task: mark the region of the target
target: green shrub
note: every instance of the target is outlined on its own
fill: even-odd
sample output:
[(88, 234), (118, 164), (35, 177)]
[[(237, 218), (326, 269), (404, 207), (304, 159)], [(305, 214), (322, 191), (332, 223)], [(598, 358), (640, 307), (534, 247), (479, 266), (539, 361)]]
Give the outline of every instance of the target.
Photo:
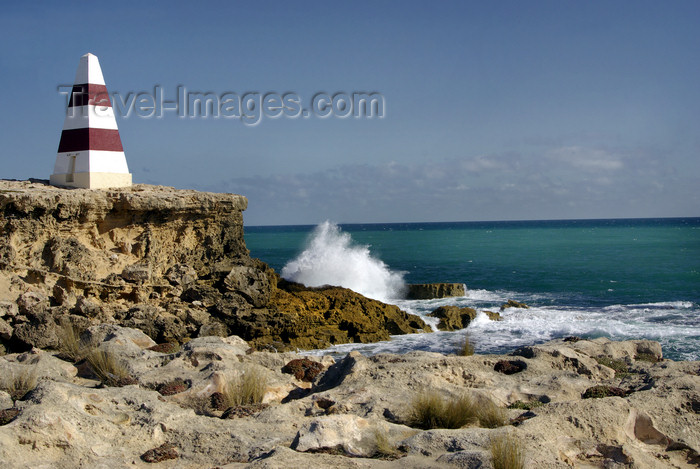
[(623, 378), (629, 375), (629, 370), (627, 364), (623, 360), (619, 359), (613, 359), (609, 357), (599, 357), (595, 359), (599, 364), (610, 368), (615, 371), (615, 376), (619, 378)]
[(504, 434), (491, 438), (490, 447), (489, 447), (492, 458), (492, 464), (495, 469), (522, 469), (524, 466), (524, 454), (521, 442), (514, 436), (508, 434)]

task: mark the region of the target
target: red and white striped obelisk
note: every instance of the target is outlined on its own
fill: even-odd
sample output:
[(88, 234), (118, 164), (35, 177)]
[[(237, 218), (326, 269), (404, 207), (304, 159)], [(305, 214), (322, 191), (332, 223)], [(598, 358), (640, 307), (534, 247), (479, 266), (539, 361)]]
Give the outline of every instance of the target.
[(126, 187), (132, 185), (132, 176), (129, 172), (114, 114), (97, 56), (88, 53), (81, 57), (68, 107), (59, 145), (54, 171), (50, 178), (51, 185), (68, 187), (91, 188)]

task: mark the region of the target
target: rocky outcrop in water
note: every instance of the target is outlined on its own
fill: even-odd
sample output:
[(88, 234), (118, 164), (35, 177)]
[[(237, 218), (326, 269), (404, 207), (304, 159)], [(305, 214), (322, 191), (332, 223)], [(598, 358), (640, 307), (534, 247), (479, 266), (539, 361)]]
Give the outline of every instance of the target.
[(0, 350), (21, 351), (32, 347), (57, 348), (59, 325), (68, 323), (79, 329), (102, 323), (112, 323), (140, 329), (158, 342), (182, 342), (202, 335), (239, 335), (255, 346), (272, 346), (276, 349), (323, 347), (342, 342), (364, 342), (388, 339), (389, 335), (422, 331), (426, 327), (420, 318), (341, 288), (310, 289), (280, 281), (276, 273), (262, 262), (250, 258), (243, 237), (243, 216), (248, 200), (241, 195), (208, 193), (145, 185), (109, 190), (64, 189), (48, 186), (45, 181), (0, 181)]
[(429, 316), (439, 318), (438, 329), (444, 331), (452, 331), (465, 328), (477, 317), (477, 310), (468, 307), (462, 308), (455, 306), (442, 306), (429, 313)]
[(408, 285), (407, 299), (432, 299), (450, 297), (465, 296), (466, 292), (464, 284), (458, 283), (432, 283), (428, 284), (412, 284)]
[[(515, 355), (474, 355), (465, 357), (426, 352), (364, 356), (355, 351), (337, 361), (330, 357), (304, 357), (295, 353), (251, 352), (246, 342), (237, 337), (200, 337), (165, 353), (153, 350), (155, 343), (141, 331), (110, 325), (91, 326), (82, 339), (124, 366), (137, 383), (120, 387), (101, 386), (83, 362), (71, 363), (40, 349), (0, 357), (0, 458), (6, 467), (50, 467), (55, 469), (113, 467), (165, 467), (277, 468), (298, 467), (402, 467), (409, 468), (492, 467), (491, 443), (506, 435), (521, 448), (526, 467), (549, 468), (590, 467), (691, 468), (700, 462), (700, 363), (663, 360), (659, 343), (647, 341), (612, 342), (606, 339), (552, 342), (519, 349)], [(491, 410), (459, 428), (422, 429), (413, 424), (412, 410), (418, 396), (428, 392), (444, 403), (466, 396), (479, 408)], [(262, 388), (259, 403), (227, 403), (227, 389), (249, 376)], [(288, 372), (293, 361), (318, 371), (310, 376)], [(606, 397), (589, 389), (623, 389)], [(501, 363), (518, 364), (506, 374)]]

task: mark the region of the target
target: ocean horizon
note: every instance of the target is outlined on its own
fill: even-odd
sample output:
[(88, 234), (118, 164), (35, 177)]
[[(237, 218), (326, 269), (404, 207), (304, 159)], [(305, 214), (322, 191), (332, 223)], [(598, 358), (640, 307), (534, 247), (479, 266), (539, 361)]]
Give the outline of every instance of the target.
[[(412, 350), (452, 351), (468, 333), (478, 353), (505, 353), (517, 347), (572, 335), (588, 338), (643, 339), (659, 340), (670, 359), (700, 360), (700, 217), (648, 218), (397, 223), (366, 223), (306, 225), (245, 226), (245, 239), (252, 257), (258, 257), (286, 277), (308, 284), (328, 284), (345, 286), (363, 294), (396, 305), (434, 325), (436, 321), (426, 315), (440, 305), (472, 306), (480, 313), (465, 330), (397, 337), (380, 344), (345, 344), (325, 351), (359, 350), (364, 353), (405, 352)], [(456, 282), (466, 284), (467, 296), (435, 300), (406, 300), (400, 296), (401, 283)], [(525, 302), (530, 309), (505, 309), (502, 322), (489, 321), (483, 311), (496, 311), (509, 299)]]

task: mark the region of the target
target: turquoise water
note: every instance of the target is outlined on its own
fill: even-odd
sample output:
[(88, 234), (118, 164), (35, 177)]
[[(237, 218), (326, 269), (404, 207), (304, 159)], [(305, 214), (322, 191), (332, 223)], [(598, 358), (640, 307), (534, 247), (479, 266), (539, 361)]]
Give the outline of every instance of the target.
[[(527, 310), (506, 310), (503, 321), (495, 323), (480, 318), (468, 328), (470, 338), (481, 352), (504, 352), (518, 346), (573, 334), (586, 337), (606, 336), (617, 339), (648, 338), (661, 341), (668, 358), (700, 360), (700, 218), (679, 219), (603, 220), (341, 225), (342, 231), (350, 235), (354, 244), (368, 245), (371, 256), (384, 262), (390, 271), (401, 272), (408, 283), (457, 282), (467, 284), (468, 295), (457, 299), (424, 301), (388, 300), (413, 313), (424, 315), (439, 305), (454, 304), (494, 310), (507, 299), (523, 300), (532, 307)], [(270, 264), (279, 272), (306, 247), (314, 226), (285, 226), (281, 227), (245, 227), (246, 243), (252, 255)], [(396, 338), (389, 343), (335, 347), (340, 351), (356, 348), (366, 352), (421, 350), (447, 351), (458, 343), (467, 330), (454, 333), (439, 333), (410, 338)], [(333, 262), (343, 265), (343, 259), (335, 256)], [(352, 275), (362, 276), (361, 270)]]

